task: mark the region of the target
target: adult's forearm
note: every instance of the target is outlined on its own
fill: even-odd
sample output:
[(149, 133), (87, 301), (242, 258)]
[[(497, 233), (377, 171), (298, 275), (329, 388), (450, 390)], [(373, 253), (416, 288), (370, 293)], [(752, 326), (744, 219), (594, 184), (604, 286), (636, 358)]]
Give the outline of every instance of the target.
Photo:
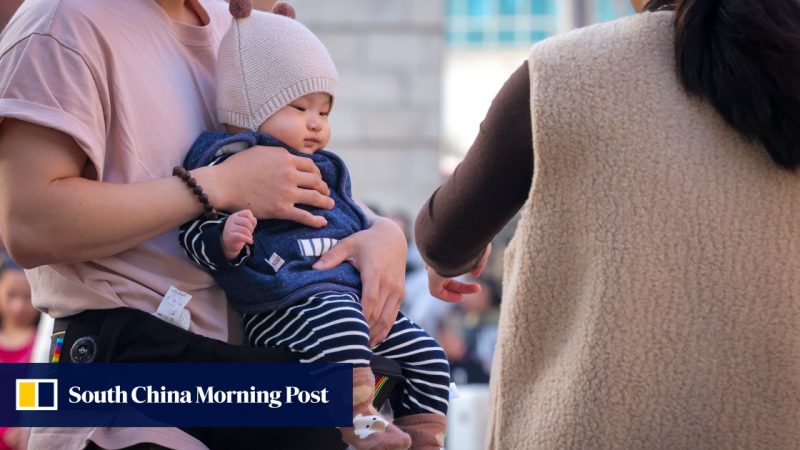
[[(89, 162), (86, 155), (73, 138), (56, 130), (20, 121), (4, 120), (0, 125), (0, 231), (9, 251), (18, 263), (28, 268), (39, 265), (90, 260), (110, 256), (129, 249), (190, 219), (201, 212), (200, 204), (183, 182), (176, 177), (131, 184), (113, 184), (87, 179), (81, 176)], [(212, 168), (203, 168), (193, 173), (202, 187), (210, 187), (211, 194), (219, 190), (218, 177), (211, 172)]]
[[(28, 192), (27, 196), (8, 199), (8, 212), (3, 221), (3, 236), (13, 257), (26, 268), (48, 264), (93, 260), (122, 252), (178, 226), (201, 213), (200, 204), (183, 182), (176, 177), (133, 184), (111, 184), (74, 177), (52, 181), (46, 188), (36, 192)], [(196, 173), (198, 179), (204, 178)]]

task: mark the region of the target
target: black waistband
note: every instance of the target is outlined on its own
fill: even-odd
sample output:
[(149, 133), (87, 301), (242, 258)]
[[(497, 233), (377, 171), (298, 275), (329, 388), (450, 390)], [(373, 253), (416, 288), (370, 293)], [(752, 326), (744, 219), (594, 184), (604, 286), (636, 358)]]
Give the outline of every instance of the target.
[(68, 321), (68, 319), (62, 318), (56, 318), (58, 319), (54, 319), (54, 323), (53, 326), (52, 335), (55, 335), (60, 334), (65, 332), (67, 327)]
[(112, 314), (125, 310), (136, 311), (129, 308), (111, 308), (113, 309), (91, 310), (87, 310), (74, 315), (55, 319), (52, 334), (55, 335), (67, 332), (66, 331), (69, 326), (81, 328), (80, 334), (97, 334), (104, 320)]

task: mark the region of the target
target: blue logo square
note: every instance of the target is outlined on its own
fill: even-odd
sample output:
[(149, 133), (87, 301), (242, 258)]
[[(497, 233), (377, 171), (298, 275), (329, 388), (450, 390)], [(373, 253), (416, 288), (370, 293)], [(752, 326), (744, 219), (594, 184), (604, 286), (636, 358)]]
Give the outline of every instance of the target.
[(51, 407), (55, 406), (55, 397), (56, 385), (54, 381), (40, 381), (38, 384), (38, 407)]

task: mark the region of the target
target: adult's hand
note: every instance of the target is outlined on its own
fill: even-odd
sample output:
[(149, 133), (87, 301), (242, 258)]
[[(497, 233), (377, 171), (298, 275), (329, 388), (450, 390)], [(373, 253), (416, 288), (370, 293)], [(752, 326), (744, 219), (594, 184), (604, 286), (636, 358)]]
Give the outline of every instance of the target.
[(323, 181), (319, 170), (311, 159), (293, 155), (282, 148), (257, 146), (233, 155), (216, 167), (218, 171), (215, 187), (221, 185), (219, 208), (234, 211), (250, 209), (257, 219), (285, 219), (316, 228), (324, 227), (327, 222), (323, 217), (313, 215), (295, 205), (306, 205), (318, 208), (331, 209), (334, 205), (328, 186)]
[(352, 264), (361, 273), (362, 287), (362, 308), (370, 329), (370, 345), (374, 346), (383, 341), (388, 334), (396, 319), (404, 294), (405, 269), (407, 252), (407, 245), (404, 234), (397, 224), (386, 218), (377, 218), (369, 229), (354, 234), (342, 240), (318, 260), (312, 267), (318, 270), (328, 270), (346, 261)]

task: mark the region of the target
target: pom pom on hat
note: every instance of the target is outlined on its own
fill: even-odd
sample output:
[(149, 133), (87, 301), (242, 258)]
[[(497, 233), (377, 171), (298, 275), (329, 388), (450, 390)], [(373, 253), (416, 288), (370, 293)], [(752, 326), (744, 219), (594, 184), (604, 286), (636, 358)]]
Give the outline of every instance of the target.
[(295, 19), (296, 17), (295, 9), (289, 4), (284, 2), (278, 2), (273, 6), (272, 11), (273, 13)]
[(232, 16), (237, 19), (242, 19), (247, 17), (251, 14), (253, 7), (253, 0), (230, 0), (229, 6), (229, 10)]

